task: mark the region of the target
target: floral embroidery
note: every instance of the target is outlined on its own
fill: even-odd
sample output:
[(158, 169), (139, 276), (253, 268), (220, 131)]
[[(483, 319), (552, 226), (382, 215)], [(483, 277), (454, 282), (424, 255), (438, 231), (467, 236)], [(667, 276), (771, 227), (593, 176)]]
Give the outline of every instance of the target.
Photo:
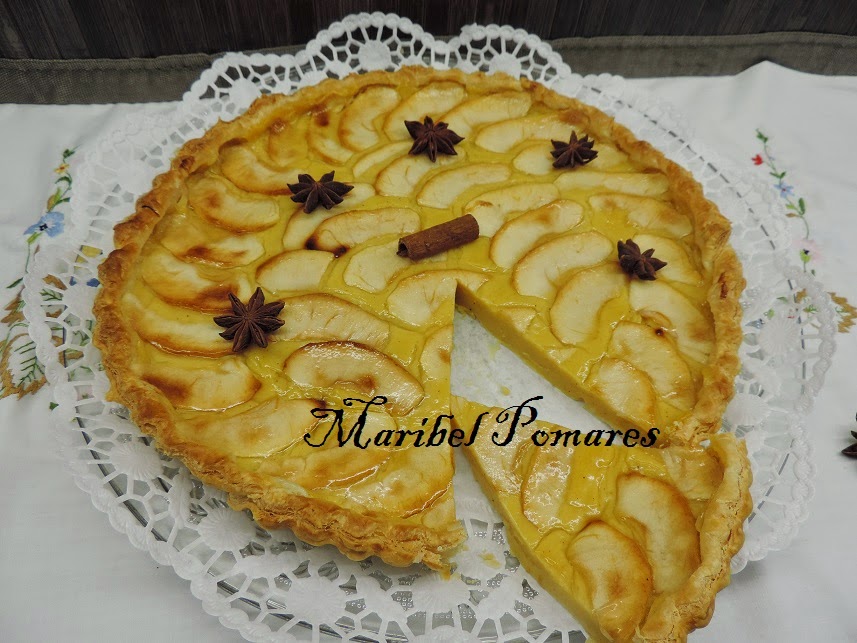
[(857, 309), (853, 306), (843, 297), (832, 292), (830, 294), (837, 312), (840, 318), (838, 326), (839, 333), (847, 333), (854, 326), (857, 319)]
[(56, 187), (47, 199), (44, 213), (39, 220), (24, 231), (27, 245), (27, 256), (21, 276), (8, 285), (7, 289), (17, 288), (15, 296), (5, 307), (6, 314), (0, 320), (0, 327), (5, 326), (5, 335), (0, 342), (0, 398), (13, 395), (20, 397), (37, 391), (46, 383), (43, 366), (36, 356), (35, 343), (29, 337), (26, 320), (23, 315), (22, 282), (33, 256), (38, 252), (40, 240), (44, 234), (53, 239), (64, 232), (64, 214), (58, 208), (69, 201), (73, 180), (69, 170), (69, 160), (75, 154), (75, 149), (65, 149), (63, 153), (61, 162), (53, 171), (60, 176), (54, 182)]
[(40, 233), (45, 233), (50, 237), (55, 237), (62, 233), (64, 229), (64, 215), (60, 212), (52, 211), (45, 214), (41, 217), (39, 221), (25, 230), (25, 235), (32, 235), (37, 232)]
[[(821, 257), (818, 246), (810, 237), (810, 228), (807, 218), (808, 208), (804, 198), (795, 196), (795, 186), (785, 183), (786, 171), (777, 166), (769, 145), (770, 138), (757, 128), (755, 137), (762, 143), (763, 151), (750, 158), (754, 165), (767, 167), (770, 176), (775, 180), (774, 186), (786, 204), (786, 216), (792, 219), (799, 219), (803, 226), (803, 233), (794, 239), (793, 248), (804, 270), (816, 275), (815, 264)], [(843, 333), (848, 332), (857, 320), (857, 309), (843, 297), (833, 292), (829, 292), (839, 319), (838, 330)], [(808, 306), (804, 311), (811, 314), (816, 311)], [(769, 318), (773, 311), (769, 311)]]
[(780, 181), (776, 186), (780, 193), (780, 197), (787, 198), (795, 193), (793, 191), (793, 186), (787, 185)]
[[(89, 278), (84, 284), (91, 287), (97, 287), (100, 285), (100, 281), (96, 278)], [(73, 275), (70, 279), (70, 285), (74, 286), (78, 283), (75, 277)]]

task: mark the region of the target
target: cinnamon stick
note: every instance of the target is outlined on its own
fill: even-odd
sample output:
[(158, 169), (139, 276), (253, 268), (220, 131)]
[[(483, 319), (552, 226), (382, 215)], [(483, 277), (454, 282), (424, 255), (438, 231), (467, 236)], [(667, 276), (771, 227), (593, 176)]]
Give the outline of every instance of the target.
[(479, 236), (479, 228), (478, 223), (472, 215), (467, 214), (460, 217), (409, 235), (400, 239), (397, 255), (409, 258), (414, 261), (426, 258), (466, 244), (476, 240)]

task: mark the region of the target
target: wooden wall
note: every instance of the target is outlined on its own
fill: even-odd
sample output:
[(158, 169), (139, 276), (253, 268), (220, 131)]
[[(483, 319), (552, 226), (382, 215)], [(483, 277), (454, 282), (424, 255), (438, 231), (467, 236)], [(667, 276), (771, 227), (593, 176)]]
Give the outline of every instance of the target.
[(807, 31), (851, 35), (857, 34), (857, 1), (851, 0), (383, 0), (79, 0), (0, 0), (0, 57), (52, 59), (149, 57), (158, 55), (258, 49), (305, 43), (318, 31), (343, 16), (360, 11), (392, 12), (408, 17), (436, 35), (456, 34), (461, 26), (472, 22), (510, 24), (549, 39), (573, 36), (644, 35), (699, 35), (744, 34), (777, 31)]

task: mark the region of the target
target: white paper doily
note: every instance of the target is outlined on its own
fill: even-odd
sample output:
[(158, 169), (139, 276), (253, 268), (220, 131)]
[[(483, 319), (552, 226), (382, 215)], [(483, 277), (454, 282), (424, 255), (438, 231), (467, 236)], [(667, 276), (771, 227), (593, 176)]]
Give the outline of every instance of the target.
[[(448, 581), (422, 567), (394, 568), (375, 560), (351, 562), (332, 548), (307, 546), (287, 531), (267, 532), (226, 506), (224, 494), (195, 481), (180, 463), (160, 455), (117, 405), (103, 401), (108, 385), (97, 350), (90, 344), (97, 266), (112, 247), (112, 227), (133, 211), (133, 202), (167, 166), (176, 149), (217, 122), (235, 117), (263, 92), (290, 92), (328, 77), (411, 64), (506, 72), (531, 78), (605, 110), (692, 172), (733, 224), (733, 243), (746, 267), (743, 365), (725, 427), (746, 438), (753, 465), (755, 511), (747, 522), (745, 546), (733, 562), (733, 572), (790, 542), (807, 511), (813, 471), (803, 419), (819, 389), (834, 349), (835, 318), (831, 301), (813, 278), (782, 260), (789, 246), (775, 194), (693, 140), (672, 110), (652, 98), (634, 93), (616, 76), (575, 76), (550, 47), (534, 36), (510, 28), (471, 26), (448, 42), (440, 42), (409, 21), (392, 15), (362, 14), (332, 25), (295, 56), (230, 54), (216, 61), (192, 87), (178, 107), (154, 116), (138, 116), (88, 148), (78, 172), (65, 241), (39, 253), (25, 281), (25, 312), (58, 407), (54, 411), (60, 453), (77, 483), (130, 541), (188, 580), (205, 610), (252, 641), (345, 639), (435, 641), (584, 641), (578, 626), (510, 555), (502, 523), (472, 479), (463, 457), (457, 459), (456, 506), (470, 538), (456, 559), (457, 573)], [(535, 394), (546, 396), (540, 415), (578, 426), (597, 421), (529, 371), (470, 319), (456, 320), (453, 391), (489, 403), (516, 403)]]

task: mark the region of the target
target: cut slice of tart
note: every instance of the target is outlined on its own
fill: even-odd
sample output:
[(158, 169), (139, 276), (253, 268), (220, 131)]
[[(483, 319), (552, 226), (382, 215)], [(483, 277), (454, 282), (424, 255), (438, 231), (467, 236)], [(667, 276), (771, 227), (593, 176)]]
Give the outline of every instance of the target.
[(480, 484), (504, 520), (512, 549), (527, 570), (580, 621), (593, 641), (683, 641), (692, 629), (707, 625), (713, 612), (715, 594), (729, 583), (731, 559), (743, 543), (743, 523), (751, 509), (749, 494), (751, 472), (743, 442), (730, 434), (712, 435), (709, 446), (659, 446), (647, 435), (626, 441), (614, 431), (582, 432), (537, 420), (531, 422), (531, 407), (523, 409), (511, 439), (509, 434), (518, 412), (489, 407), (453, 397), (455, 421), (463, 427), (479, 427), (472, 444), (464, 449)]
[[(435, 423), (449, 414), (449, 356), (454, 303), (466, 305), (481, 322), (567, 394), (585, 401), (594, 412), (616, 427), (659, 428), (664, 443), (703, 439), (718, 429), (739, 363), (741, 267), (728, 243), (729, 225), (690, 175), (602, 112), (535, 83), (506, 76), (408, 68), (332, 79), (289, 95), (265, 95), (234, 121), (218, 123), (200, 139), (187, 142), (129, 219), (116, 227), (116, 249), (102, 265), (94, 336), (112, 385), (111, 394), (164, 452), (182, 459), (200, 479), (227, 491), (234, 507), (248, 508), (264, 527), (289, 527), (310, 543), (330, 543), (355, 559), (375, 554), (397, 566), (420, 561), (442, 570), (446, 553), (464, 537), (452, 510), (453, 455), (449, 444), (425, 446)], [(479, 224), (478, 239), (417, 261), (399, 255), (399, 239), (468, 214)], [(617, 244), (637, 237), (643, 245), (634, 262), (619, 258)], [(279, 317), (256, 318), (258, 297), (283, 303)], [(668, 263), (653, 275), (649, 271), (658, 258)]]

